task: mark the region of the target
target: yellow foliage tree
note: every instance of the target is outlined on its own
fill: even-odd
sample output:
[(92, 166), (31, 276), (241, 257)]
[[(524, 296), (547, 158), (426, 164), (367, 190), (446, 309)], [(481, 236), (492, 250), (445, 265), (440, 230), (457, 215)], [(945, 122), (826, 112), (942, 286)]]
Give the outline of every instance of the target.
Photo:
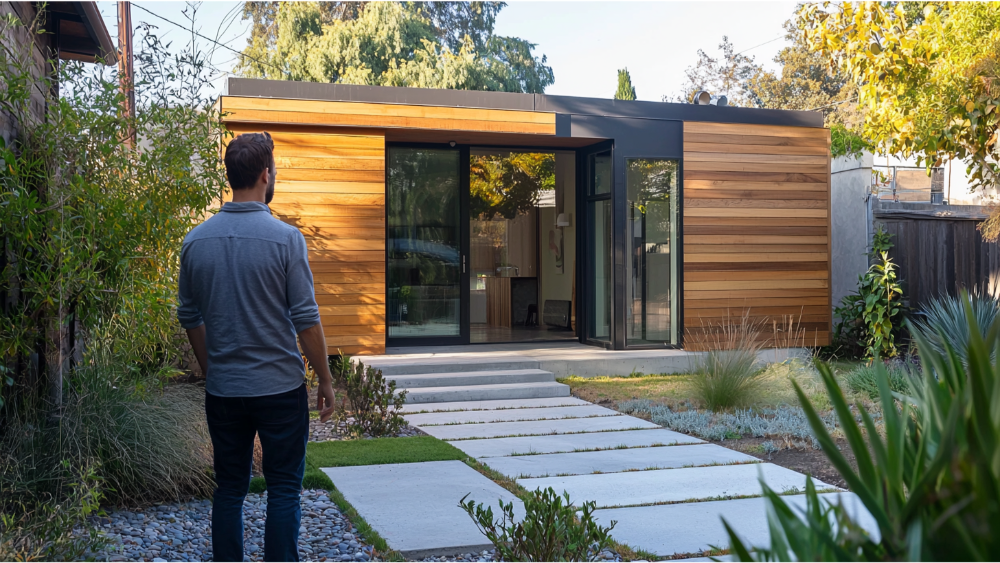
[[(1000, 172), (997, 156), (1000, 93), (1000, 2), (957, 2), (927, 3), (920, 14), (907, 13), (905, 3), (886, 4), (874, 2), (832, 4), (828, 3), (802, 5), (798, 23), (811, 49), (826, 55), (854, 83), (865, 115), (864, 136), (883, 152), (917, 157), (919, 163), (929, 168), (944, 159), (967, 161), (972, 190), (996, 188)], [(1000, 213), (996, 213), (982, 225), (983, 237), (994, 242), (1000, 234)]]

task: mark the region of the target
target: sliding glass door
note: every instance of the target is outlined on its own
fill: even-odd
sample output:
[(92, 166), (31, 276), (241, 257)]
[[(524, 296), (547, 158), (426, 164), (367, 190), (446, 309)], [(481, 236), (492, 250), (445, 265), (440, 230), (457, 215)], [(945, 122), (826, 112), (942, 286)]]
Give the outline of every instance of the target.
[(468, 153), (454, 148), (388, 147), (387, 154), (387, 336), (389, 345), (442, 344), (461, 344), (467, 341), (467, 326), (464, 322), (463, 287), (467, 292), (468, 284), (465, 277), (465, 246), (467, 223), (463, 214), (463, 177), (462, 155)]
[(584, 284), (586, 295), (584, 316), (586, 320), (584, 338), (589, 343), (613, 347), (615, 309), (614, 304), (614, 270), (612, 244), (613, 174), (612, 153), (609, 149), (587, 155), (585, 170), (586, 193), (584, 198), (585, 216), (587, 221), (584, 244)]

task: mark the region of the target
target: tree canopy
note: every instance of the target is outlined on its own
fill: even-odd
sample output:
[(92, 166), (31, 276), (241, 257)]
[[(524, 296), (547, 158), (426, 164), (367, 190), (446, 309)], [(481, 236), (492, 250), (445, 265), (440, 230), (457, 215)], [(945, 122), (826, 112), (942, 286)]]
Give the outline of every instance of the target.
[(630, 75), (627, 69), (618, 70), (618, 85), (614, 97), (617, 100), (636, 100), (636, 91), (632, 84)]
[[(996, 159), (1000, 97), (1000, 4), (980, 2), (946, 2), (938, 4), (925, 3), (920, 17), (914, 17), (913, 10), (904, 3), (846, 3), (832, 6), (813, 4), (801, 7), (799, 24), (812, 51), (831, 57), (832, 64), (847, 76), (857, 90), (864, 113), (864, 135), (885, 153), (916, 156), (920, 163), (930, 168), (944, 159), (966, 160), (972, 189), (996, 188), (1000, 167)], [(984, 228), (985, 237), (994, 241), (1000, 233), (1000, 217), (994, 215)]]
[(242, 76), (336, 83), (539, 93), (555, 81), (545, 56), (534, 56), (535, 44), (519, 38), (494, 35), (493, 30), (496, 17), (505, 4), (496, 2), (246, 2), (243, 19), (253, 19), (252, 33), (237, 69)]

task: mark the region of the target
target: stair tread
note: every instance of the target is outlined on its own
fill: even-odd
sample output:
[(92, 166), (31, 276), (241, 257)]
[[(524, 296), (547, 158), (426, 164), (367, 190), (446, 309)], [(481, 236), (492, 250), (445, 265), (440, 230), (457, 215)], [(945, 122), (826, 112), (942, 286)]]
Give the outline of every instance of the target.
[(515, 370), (488, 370), (478, 371), (456, 372), (423, 373), (415, 374), (387, 375), (384, 378), (389, 379), (451, 378), (470, 377), (485, 377), (509, 375), (552, 375), (552, 372), (538, 369), (519, 369)]
[(567, 385), (553, 381), (548, 382), (538, 382), (516, 383), (494, 384), (455, 386), (425, 387), (403, 388), (397, 388), (397, 391), (406, 390), (411, 393), (416, 392), (439, 392), (444, 391), (472, 389), (479, 390), (520, 388), (527, 387), (541, 387), (552, 386), (565, 387)]

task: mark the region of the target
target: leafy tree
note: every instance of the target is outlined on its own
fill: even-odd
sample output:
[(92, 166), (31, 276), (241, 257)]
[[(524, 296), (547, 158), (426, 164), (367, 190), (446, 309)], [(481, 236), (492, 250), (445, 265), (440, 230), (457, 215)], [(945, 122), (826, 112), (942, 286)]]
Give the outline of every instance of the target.
[(514, 153), (509, 155), (483, 155), (473, 157), (470, 167), (470, 207), (471, 215), (482, 220), (489, 220), (498, 215), (506, 219), (512, 219), (520, 213), (525, 213), (537, 204), (539, 191), (555, 189), (555, 156), (550, 153)]
[(620, 100), (636, 100), (636, 93), (635, 89), (632, 85), (630, 75), (627, 69), (618, 70), (618, 86), (613, 99)]
[[(923, 6), (923, 18), (913, 18), (905, 4), (847, 3), (832, 6), (806, 5), (801, 8), (799, 25), (812, 51), (825, 55), (852, 83), (865, 110), (864, 133), (882, 152), (916, 157), (921, 164), (931, 168), (943, 159), (968, 161), (971, 187), (975, 190), (996, 187), (1000, 168), (996, 158), (1000, 96), (1000, 3), (947, 2)], [(994, 214), (982, 227), (984, 238), (995, 241), (1000, 233), (1000, 214)]]
[(671, 101), (681, 103), (689, 103), (694, 93), (703, 90), (716, 94), (725, 94), (729, 99), (729, 105), (753, 107), (758, 105), (752, 94), (746, 87), (750, 79), (761, 72), (761, 66), (754, 63), (754, 58), (736, 52), (728, 36), (724, 36), (718, 47), (722, 54), (719, 58), (713, 57), (700, 48), (697, 53), (698, 59), (696, 63), (685, 70), (686, 81), (680, 94), (672, 97), (663, 95), (663, 101)]
[(424, 3), (372, 2), (315, 3), (311, 2), (283, 2), (276, 5), (247, 3), (243, 16), (254, 20), (252, 36), (236, 71), (244, 76), (338, 83), (540, 93), (555, 80), (545, 56), (537, 57), (533, 54), (534, 44), (518, 38), (493, 35), (496, 16), (505, 4), (493, 2)]

